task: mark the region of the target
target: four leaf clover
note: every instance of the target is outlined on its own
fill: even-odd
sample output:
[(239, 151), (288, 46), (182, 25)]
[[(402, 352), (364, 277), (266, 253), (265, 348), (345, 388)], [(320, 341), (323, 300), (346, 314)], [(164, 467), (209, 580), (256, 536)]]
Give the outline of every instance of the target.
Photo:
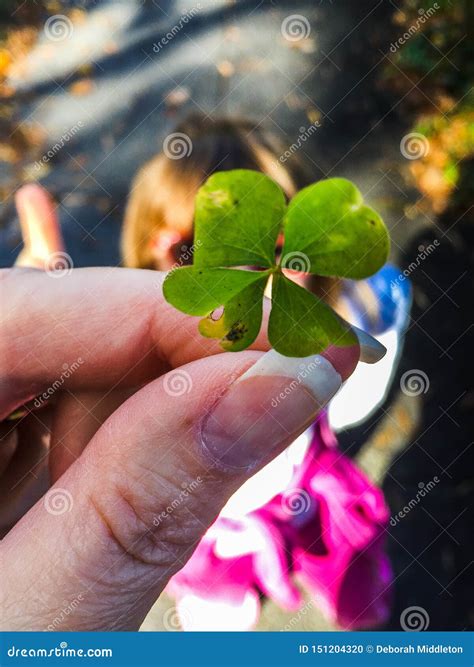
[[(271, 277), (272, 303), (268, 328), (268, 337), (274, 349), (287, 356), (303, 357), (319, 353), (332, 344), (351, 345), (356, 340), (349, 326), (323, 301), (290, 279), (291, 271), (344, 278), (363, 279), (375, 273), (387, 260), (390, 245), (388, 232), (380, 216), (371, 208), (365, 205), (361, 194), (354, 184), (343, 178), (334, 178), (320, 181), (303, 189), (286, 205), (284, 193), (278, 185), (264, 174), (248, 169), (214, 173), (200, 189), (196, 199), (193, 265), (172, 270), (165, 279), (163, 290), (167, 301), (184, 313), (202, 317), (198, 329), (203, 336), (220, 339), (223, 350), (238, 351), (246, 348), (257, 338), (262, 322), (262, 305), (266, 286)], [(276, 257), (277, 241), (282, 232), (285, 239), (280, 259)]]

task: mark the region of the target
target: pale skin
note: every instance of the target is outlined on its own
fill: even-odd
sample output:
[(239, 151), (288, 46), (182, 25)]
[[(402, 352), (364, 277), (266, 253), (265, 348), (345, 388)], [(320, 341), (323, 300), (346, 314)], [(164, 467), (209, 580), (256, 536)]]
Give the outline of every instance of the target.
[[(48, 390), (64, 371), (64, 364), (76, 368), (58, 388), (49, 404), (15, 421), (0, 422), (0, 521), (4, 538), (1, 545), (2, 597), (2, 630), (50, 630), (66, 605), (79, 599), (57, 630), (104, 630), (137, 629), (170, 578), (189, 558), (198, 542), (231, 495), (251, 474), (249, 470), (230, 471), (212, 464), (199, 449), (198, 425), (219, 397), (269, 348), (263, 332), (249, 351), (222, 354), (218, 343), (199, 337), (195, 319), (182, 315), (165, 302), (160, 291), (164, 273), (123, 269), (75, 269), (68, 275), (56, 279), (45, 272), (50, 254), (65, 249), (52, 202), (39, 186), (29, 186), (16, 199), (26, 246), (16, 268), (0, 272), (2, 319), (0, 326), (0, 419), (5, 420), (17, 407)], [(359, 347), (335, 348), (325, 353), (344, 380), (352, 373), (359, 358)], [(169, 395), (163, 375), (178, 367), (192, 377), (192, 389), (183, 396)], [(46, 510), (44, 495), (50, 485), (68, 493), (73, 507), (59, 515)], [(164, 522), (155, 527), (153, 521), (197, 478), (201, 481)], [(291, 433), (274, 457), (299, 434)]]

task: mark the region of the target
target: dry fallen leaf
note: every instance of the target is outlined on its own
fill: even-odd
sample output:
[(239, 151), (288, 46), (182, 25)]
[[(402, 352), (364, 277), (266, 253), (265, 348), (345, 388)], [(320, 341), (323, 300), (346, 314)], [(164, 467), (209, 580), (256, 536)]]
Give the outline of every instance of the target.
[(72, 95), (77, 96), (83, 96), (87, 95), (91, 93), (95, 86), (94, 82), (90, 79), (82, 79), (75, 82), (69, 87), (69, 91)]
[(222, 76), (226, 78), (231, 77), (235, 72), (235, 68), (233, 64), (229, 61), (225, 60), (220, 62), (217, 65), (217, 69), (218, 71), (221, 75)]
[(185, 87), (176, 87), (166, 94), (164, 101), (167, 107), (178, 107), (182, 105), (189, 100), (190, 96), (190, 92), (189, 88)]
[(0, 77), (4, 77), (7, 76), (7, 71), (11, 64), (12, 60), (10, 52), (8, 50), (1, 48), (0, 51)]

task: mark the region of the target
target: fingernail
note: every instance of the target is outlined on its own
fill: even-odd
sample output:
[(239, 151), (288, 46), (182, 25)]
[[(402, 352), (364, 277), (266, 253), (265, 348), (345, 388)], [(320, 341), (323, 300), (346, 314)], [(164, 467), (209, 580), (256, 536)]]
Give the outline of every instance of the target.
[(203, 454), (223, 468), (249, 471), (264, 464), (279, 453), (310, 425), (318, 413), (339, 389), (342, 383), (341, 377), (330, 362), (322, 356), (318, 355), (301, 358), (288, 358), (272, 350), (263, 355), (256, 363), (237, 380), (204, 420), (201, 430), (201, 443)]
[(376, 363), (384, 357), (387, 351), (384, 345), (383, 345), (369, 334), (358, 327), (352, 326), (353, 329), (358, 339), (360, 347), (360, 361), (371, 364)]

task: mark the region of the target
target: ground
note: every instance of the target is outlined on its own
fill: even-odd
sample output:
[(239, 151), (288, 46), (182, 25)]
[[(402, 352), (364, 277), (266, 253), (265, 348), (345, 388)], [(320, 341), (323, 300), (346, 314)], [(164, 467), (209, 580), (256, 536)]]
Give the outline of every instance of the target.
[[(440, 246), (410, 274), (414, 292), (413, 310), (400, 367), (385, 405), (369, 423), (340, 435), (341, 445), (384, 489), (393, 516), (436, 476), (441, 481), (405, 518), (387, 531), (389, 550), (396, 576), (394, 609), (388, 628), (399, 629), (401, 611), (414, 604), (428, 611), (431, 630), (472, 628), (474, 623), (472, 571), (473, 497), (473, 399), (470, 341), (472, 334), (472, 154), (474, 141), (470, 61), (467, 50), (472, 8), (468, 2), (439, 3), (440, 11), (421, 25), (418, 3), (364, 2), (271, 2), (201, 3), (206, 9), (165, 47), (156, 48), (157, 42), (178, 20), (172, 3), (35, 3), (11, 3), (3, 30), (0, 69), (5, 104), (0, 121), (8, 138), (0, 143), (0, 266), (10, 266), (20, 248), (20, 235), (11, 197), (21, 181), (38, 178), (58, 200), (62, 229), (75, 266), (120, 264), (118, 241), (129, 182), (139, 165), (156, 152), (177, 121), (192, 109), (214, 114), (240, 113), (262, 121), (291, 145), (314, 123), (318, 128), (303, 144), (299, 153), (314, 180), (321, 175), (353, 178), (372, 206), (383, 213), (393, 238), (393, 258), (404, 270), (436, 239)], [(312, 30), (302, 41), (283, 40), (280, 27), (287, 14), (296, 12), (308, 18)], [(426, 393), (408, 397), (399, 390), (402, 373), (419, 368), (430, 380)], [(66, 15), (73, 42), (48, 39), (44, 27), (47, 16)], [(283, 628), (291, 619), (269, 602), (265, 604), (259, 629)], [(325, 629), (329, 627), (314, 607), (293, 625), (294, 629)], [(145, 623), (146, 630), (160, 627), (163, 607), (172, 603), (164, 597)], [(412, 131), (418, 134), (418, 156), (412, 160), (406, 138)], [(397, 42), (411, 25), (417, 28), (402, 47)], [(62, 144), (49, 159), (47, 151), (60, 139)]]

